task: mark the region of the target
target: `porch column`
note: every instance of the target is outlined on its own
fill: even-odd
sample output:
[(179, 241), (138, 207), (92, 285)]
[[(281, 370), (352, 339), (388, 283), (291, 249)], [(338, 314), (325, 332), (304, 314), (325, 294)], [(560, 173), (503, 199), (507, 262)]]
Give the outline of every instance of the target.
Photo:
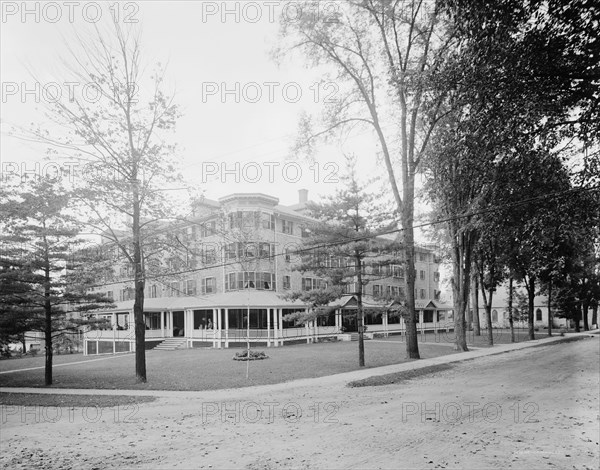
[[(308, 320), (305, 324), (305, 328), (307, 340), (307, 344), (311, 342), (310, 331), (310, 323)], [(308, 316), (309, 310), (307, 307), (305, 310), (306, 315)]]
[(184, 336), (186, 339), (186, 347), (190, 348), (190, 342), (189, 338), (192, 336), (190, 330), (189, 325), (190, 327), (190, 315), (191, 311), (189, 309), (185, 309), (187, 310), (184, 310)]
[(274, 347), (278, 347), (278, 329), (279, 321), (278, 323), (280, 309), (275, 308), (277, 309), (273, 309), (273, 320), (274, 324), (273, 328), (274, 338)]
[(112, 321), (113, 339), (113, 355), (116, 354), (116, 330), (117, 326), (116, 321), (116, 313), (113, 312), (112, 314), (111, 323)]
[(267, 347), (271, 347), (271, 337), (270, 333), (271, 325), (271, 316), (274, 309), (268, 308), (267, 311)]
[(388, 337), (388, 310), (386, 309), (382, 315), (382, 320), (385, 337)]
[[(219, 317), (217, 313), (216, 309), (212, 308), (213, 330), (213, 348), (217, 347), (220, 348), (220, 332)], [(217, 339), (218, 337), (218, 341), (217, 343)]]
[(228, 312), (228, 308), (226, 308), (224, 309), (225, 321), (225, 347), (228, 348), (229, 346), (229, 331)]
[(161, 337), (165, 338), (165, 312), (161, 310), (160, 315), (161, 334)]
[(280, 345), (282, 346), (284, 345), (283, 336), (283, 326), (282, 313), (283, 309), (279, 309), (278, 318), (279, 324), (278, 328), (280, 335), (281, 340), (280, 341)]

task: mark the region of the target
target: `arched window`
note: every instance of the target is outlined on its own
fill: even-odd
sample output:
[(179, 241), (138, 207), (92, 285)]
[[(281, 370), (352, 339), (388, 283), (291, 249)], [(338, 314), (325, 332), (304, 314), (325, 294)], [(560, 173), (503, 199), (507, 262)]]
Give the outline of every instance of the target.
[(498, 314), (497, 310), (492, 310), (492, 322), (498, 322)]
[(536, 311), (536, 321), (542, 321), (542, 310), (538, 308)]

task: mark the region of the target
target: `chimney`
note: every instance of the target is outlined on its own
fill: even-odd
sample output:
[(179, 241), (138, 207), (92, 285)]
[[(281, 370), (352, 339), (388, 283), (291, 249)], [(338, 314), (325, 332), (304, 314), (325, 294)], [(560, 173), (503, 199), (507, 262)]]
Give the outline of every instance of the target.
[(305, 204), (308, 200), (308, 190), (306, 189), (300, 189), (299, 191), (298, 189), (299, 197), (299, 203), (301, 204)]

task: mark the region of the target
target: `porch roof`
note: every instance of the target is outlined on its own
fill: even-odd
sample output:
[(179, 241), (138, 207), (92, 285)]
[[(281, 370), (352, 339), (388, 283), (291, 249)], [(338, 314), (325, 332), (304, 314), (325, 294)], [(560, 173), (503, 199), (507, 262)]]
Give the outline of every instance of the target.
[[(157, 311), (169, 311), (189, 309), (234, 308), (283, 308), (289, 308), (308, 307), (300, 301), (287, 301), (280, 298), (277, 293), (270, 291), (248, 290), (246, 291), (236, 291), (221, 293), (210, 294), (202, 296), (169, 297), (153, 298), (145, 298), (144, 303), (144, 311), (148, 312)], [(102, 310), (107, 312), (128, 311), (133, 310), (134, 302), (132, 299), (127, 301), (115, 302), (115, 307), (113, 308)]]
[[(363, 294), (362, 299), (363, 307), (370, 308), (391, 308), (395, 306), (400, 306), (399, 302), (379, 299), (367, 294)], [(451, 310), (453, 307), (437, 300), (429, 299), (415, 300), (415, 308), (418, 310), (428, 309), (445, 310)], [(357, 302), (356, 295), (347, 294), (343, 296), (339, 299), (330, 303), (328, 306), (342, 308), (356, 308)]]

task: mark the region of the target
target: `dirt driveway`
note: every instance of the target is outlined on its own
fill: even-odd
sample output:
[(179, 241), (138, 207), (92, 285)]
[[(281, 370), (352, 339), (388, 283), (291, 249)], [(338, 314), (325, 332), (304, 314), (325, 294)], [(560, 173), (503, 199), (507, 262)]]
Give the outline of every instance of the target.
[(455, 364), (452, 369), (402, 383), (377, 387), (351, 388), (331, 385), (268, 390), (258, 395), (241, 389), (221, 392), (199, 392), (198, 398), (163, 398), (153, 403), (113, 408), (4, 408), (2, 417), (0, 466), (4, 468), (186, 468), (312, 469), (431, 468), (598, 469), (599, 449), (600, 338), (596, 337), (573, 342), (526, 349)]

